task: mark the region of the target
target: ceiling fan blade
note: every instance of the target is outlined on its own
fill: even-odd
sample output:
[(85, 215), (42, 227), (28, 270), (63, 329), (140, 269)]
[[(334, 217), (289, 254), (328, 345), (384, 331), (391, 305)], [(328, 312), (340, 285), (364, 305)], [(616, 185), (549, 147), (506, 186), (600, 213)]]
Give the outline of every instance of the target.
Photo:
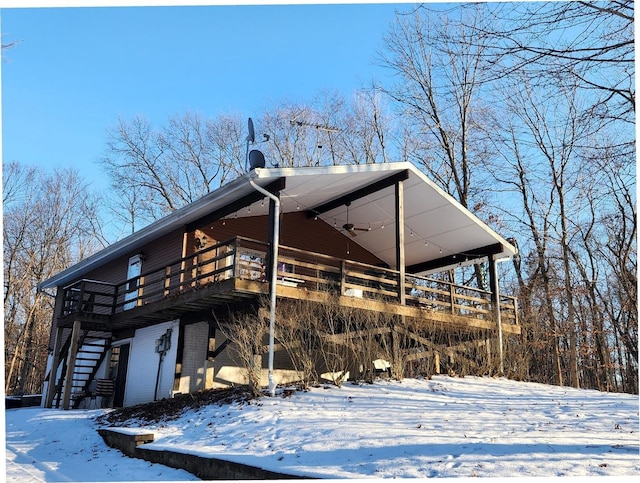
[(357, 235), (354, 230), (348, 230), (348, 232), (352, 237), (356, 237)]

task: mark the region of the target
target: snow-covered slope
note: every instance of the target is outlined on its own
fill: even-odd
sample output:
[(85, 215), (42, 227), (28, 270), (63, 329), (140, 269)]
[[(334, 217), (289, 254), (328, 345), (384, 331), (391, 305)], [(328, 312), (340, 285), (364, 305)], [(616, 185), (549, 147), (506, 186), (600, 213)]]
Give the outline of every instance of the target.
[[(341, 388), (328, 386), (295, 393), (289, 397), (261, 398), (249, 404), (213, 405), (189, 412), (174, 421), (145, 426), (157, 435), (150, 447), (218, 457), (294, 475), (330, 478), (452, 477), (573, 476), (636, 476), (640, 474), (638, 397), (489, 378), (439, 376), (429, 380), (380, 381), (373, 385), (345, 385)], [(95, 433), (91, 418), (101, 411), (90, 412), (24, 409), (7, 412), (7, 460), (9, 481), (28, 481), (16, 473), (27, 468), (35, 475), (31, 481), (62, 481), (61, 474), (75, 481), (123, 481), (115, 475), (123, 475), (125, 481), (178, 480), (193, 478), (186, 474), (126, 458), (117, 459), (113, 450), (107, 449)], [(127, 473), (113, 471), (114, 466), (127, 464)], [(55, 450), (47, 450), (50, 441), (59, 443)], [(139, 469), (131, 469), (132, 463), (139, 463)]]

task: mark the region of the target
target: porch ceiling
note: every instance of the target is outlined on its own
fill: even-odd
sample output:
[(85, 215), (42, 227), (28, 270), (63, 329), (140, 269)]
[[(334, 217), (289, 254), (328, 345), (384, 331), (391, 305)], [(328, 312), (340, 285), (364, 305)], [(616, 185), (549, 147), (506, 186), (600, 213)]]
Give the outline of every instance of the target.
[[(479, 248), (490, 247), (495, 251), (496, 258), (512, 257), (516, 252), (515, 248), (409, 163), (390, 163), (374, 165), (337, 166), (328, 168), (260, 169), (255, 171), (255, 181), (262, 185), (275, 178), (286, 177), (286, 186), (280, 195), (283, 213), (306, 209), (313, 214), (315, 208), (358, 191), (365, 192), (367, 187), (404, 172), (408, 175), (404, 183), (405, 266), (429, 265), (436, 260), (449, 261), (451, 266), (465, 263), (465, 258), (477, 258)], [(395, 269), (396, 255), (395, 186), (391, 185), (351, 201), (348, 211), (348, 222), (357, 228), (368, 231), (357, 231), (355, 237), (350, 238), (353, 243), (357, 243)], [(342, 226), (347, 222), (347, 207), (343, 204), (316, 215), (322, 220), (344, 233)], [(269, 210), (258, 203), (252, 206), (251, 213), (245, 212), (237, 216), (252, 216)]]
[[(441, 189), (410, 163), (388, 163), (382, 164), (288, 168), (263, 168), (253, 170), (158, 221), (119, 241), (38, 285), (39, 289), (62, 286), (79, 279), (90, 270), (124, 255), (133, 254), (142, 246), (160, 236), (198, 221), (215, 212), (230, 213), (238, 217), (268, 214), (268, 203), (261, 203), (261, 197), (247, 198), (257, 193), (247, 180), (252, 179), (263, 188), (283, 179), (286, 186), (280, 192), (282, 211), (313, 210), (336, 200), (345, 201), (352, 193), (365, 194), (350, 202), (348, 220), (354, 227), (371, 231), (357, 231), (357, 236), (350, 239), (383, 260), (391, 267), (395, 267), (395, 197), (393, 184), (373, 192), (368, 187), (386, 186), (385, 180), (395, 176), (404, 177), (405, 243), (405, 265), (426, 267), (421, 272), (428, 273), (427, 267), (437, 264), (440, 271), (447, 264), (453, 266), (465, 262), (465, 257), (476, 257), (480, 248), (492, 247), (495, 258), (511, 257), (517, 252), (515, 248)], [(344, 233), (342, 227), (347, 221), (347, 207), (343, 203), (317, 215), (322, 220)], [(251, 201), (251, 212), (238, 201), (243, 199)], [(231, 213), (228, 208), (235, 205)]]

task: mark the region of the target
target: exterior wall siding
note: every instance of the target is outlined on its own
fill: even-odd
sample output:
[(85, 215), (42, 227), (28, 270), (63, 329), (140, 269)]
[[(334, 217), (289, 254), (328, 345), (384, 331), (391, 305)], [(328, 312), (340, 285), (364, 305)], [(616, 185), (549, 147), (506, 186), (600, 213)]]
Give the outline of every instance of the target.
[(142, 266), (142, 273), (159, 269), (178, 259), (182, 256), (183, 230), (176, 230), (156, 240), (130, 252), (108, 264), (90, 272), (83, 277), (89, 279), (103, 281), (109, 283), (122, 283), (126, 278), (129, 258), (141, 252), (144, 256), (144, 260)]
[[(324, 221), (320, 220), (308, 219), (304, 212), (284, 213), (281, 218), (280, 231), (280, 245), (296, 248), (303, 250), (325, 254), (333, 257), (352, 260), (373, 265), (383, 264), (381, 260), (357, 244), (357, 239), (338, 232)], [(268, 240), (269, 229), (267, 216), (256, 216), (252, 217), (230, 218), (223, 221), (219, 220), (199, 228), (206, 235), (209, 243), (215, 243), (211, 239), (220, 242), (230, 239), (238, 235), (264, 242)], [(194, 243), (188, 241), (187, 248), (194, 251)], [(349, 247), (349, 255), (347, 255), (347, 243)]]

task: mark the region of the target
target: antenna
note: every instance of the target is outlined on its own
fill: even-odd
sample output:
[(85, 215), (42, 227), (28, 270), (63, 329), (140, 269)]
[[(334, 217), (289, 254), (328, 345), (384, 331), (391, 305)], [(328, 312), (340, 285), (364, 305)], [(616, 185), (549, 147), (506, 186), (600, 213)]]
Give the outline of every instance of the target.
[(295, 125), (299, 126), (312, 127), (316, 129), (321, 131), (332, 132), (339, 132), (339, 129), (337, 128), (326, 125), (316, 124), (311, 123), (294, 119), (290, 120), (290, 125)]

